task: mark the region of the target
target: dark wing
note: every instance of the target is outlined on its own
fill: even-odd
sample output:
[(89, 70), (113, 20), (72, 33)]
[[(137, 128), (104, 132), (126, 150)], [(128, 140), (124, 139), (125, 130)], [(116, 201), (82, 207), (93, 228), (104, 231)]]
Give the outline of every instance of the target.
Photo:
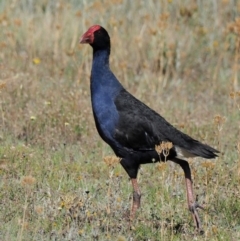
[(178, 130), (170, 124), (162, 117), (143, 103), (134, 97), (129, 93), (123, 89), (115, 99), (115, 104), (118, 111), (119, 116), (119, 120), (117, 125), (115, 129), (115, 134), (114, 138), (123, 146), (135, 150), (154, 150), (156, 145), (157, 145), (163, 141), (167, 141), (172, 142), (174, 146), (190, 153), (197, 156), (201, 156), (207, 158), (212, 158), (216, 157), (215, 152), (219, 152), (207, 145), (203, 144)]

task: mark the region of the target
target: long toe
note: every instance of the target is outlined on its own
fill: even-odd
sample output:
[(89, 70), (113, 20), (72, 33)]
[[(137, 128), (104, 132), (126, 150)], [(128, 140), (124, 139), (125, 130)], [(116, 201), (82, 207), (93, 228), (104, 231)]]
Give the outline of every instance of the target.
[(190, 211), (198, 209), (198, 208), (202, 210), (205, 210), (205, 208), (196, 201), (197, 202), (193, 202), (195, 203), (190, 207)]
[(189, 207), (191, 208), (189, 208), (192, 214), (194, 221), (196, 230), (199, 234), (203, 234), (204, 232), (202, 228), (201, 223), (197, 209), (199, 208), (203, 210), (204, 210), (204, 208), (196, 202), (194, 204)]

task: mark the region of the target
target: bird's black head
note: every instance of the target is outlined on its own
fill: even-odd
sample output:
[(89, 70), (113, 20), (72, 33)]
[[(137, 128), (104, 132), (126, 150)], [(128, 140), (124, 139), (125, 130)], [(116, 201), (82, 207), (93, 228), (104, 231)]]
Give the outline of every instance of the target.
[(110, 38), (107, 31), (102, 27), (99, 25), (94, 25), (88, 29), (86, 33), (84, 33), (80, 40), (80, 43), (85, 44), (83, 43), (87, 43), (91, 45), (95, 51), (97, 50), (110, 49)]

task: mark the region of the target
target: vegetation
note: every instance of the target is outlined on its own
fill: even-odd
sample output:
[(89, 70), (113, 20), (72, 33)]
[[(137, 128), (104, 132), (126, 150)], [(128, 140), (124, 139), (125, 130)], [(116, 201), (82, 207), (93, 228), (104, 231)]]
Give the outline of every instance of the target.
[[(115, 0), (90, 1), (12, 0), (0, 0), (0, 7), (0, 142), (0, 240), (105, 240), (132, 241), (179, 240), (240, 240), (240, 234), (240, 104), (239, 67), (240, 35), (239, 2), (226, 0), (218, 1), (165, 0), (139, 1)], [(131, 204), (132, 188), (126, 173), (118, 163), (108, 156), (113, 154), (110, 148), (100, 139), (95, 128), (91, 110), (89, 85), (92, 51), (90, 47), (78, 45), (79, 37), (93, 24), (99, 24), (105, 27), (112, 37), (111, 67), (117, 77), (130, 92), (150, 106), (181, 130), (194, 137), (219, 149), (221, 153), (218, 159), (212, 161), (200, 159), (189, 160), (193, 174), (195, 194), (207, 210), (200, 212), (205, 234), (201, 236), (195, 234), (191, 216), (187, 209), (184, 179), (182, 170), (171, 162), (141, 166), (139, 181), (143, 195), (142, 207), (129, 230), (128, 216)]]

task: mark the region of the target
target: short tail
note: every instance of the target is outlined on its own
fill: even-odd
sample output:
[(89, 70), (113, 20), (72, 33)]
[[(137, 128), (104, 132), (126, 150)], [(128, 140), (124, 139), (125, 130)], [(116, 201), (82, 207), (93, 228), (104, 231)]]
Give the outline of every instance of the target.
[(191, 143), (191, 148), (189, 150), (192, 154), (208, 159), (212, 159), (218, 157), (217, 153), (221, 153), (219, 151), (211, 147), (210, 146), (197, 141), (195, 141)]

